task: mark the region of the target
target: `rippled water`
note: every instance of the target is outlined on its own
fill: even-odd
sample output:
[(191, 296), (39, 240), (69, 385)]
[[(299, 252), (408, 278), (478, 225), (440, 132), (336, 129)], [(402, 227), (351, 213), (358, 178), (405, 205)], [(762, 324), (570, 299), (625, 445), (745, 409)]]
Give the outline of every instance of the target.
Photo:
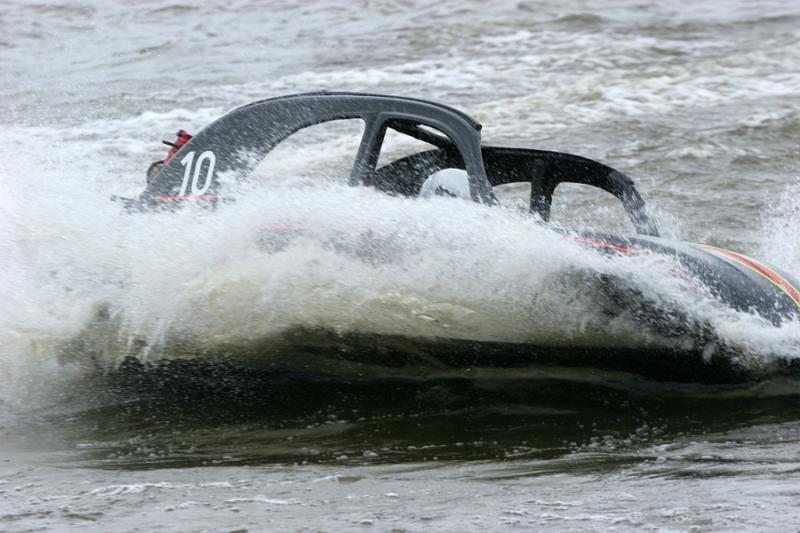
[[(227, 110), (263, 97), (319, 89), (371, 91), (433, 98), (466, 110), (483, 122), (485, 141), (573, 152), (601, 160), (633, 176), (670, 237), (729, 246), (798, 274), (796, 194), (800, 148), (800, 9), (788, 2), (567, 2), (304, 2), (275, 4), (241, 1), (210, 3), (0, 2), (0, 244), (5, 264), (0, 280), (0, 530), (188, 531), (393, 529), (410, 531), (521, 528), (562, 531), (693, 531), (796, 529), (800, 414), (795, 381), (779, 378), (738, 387), (658, 383), (619, 372), (551, 367), (518, 372), (414, 378), (327, 377), (303, 372), (303, 356), (329, 356), (343, 340), (324, 331), (407, 334), (465, 331), (491, 338), (576, 338), (604, 325), (588, 312), (586, 302), (553, 288), (552, 278), (567, 264), (622, 269), (661, 290), (679, 290), (652, 264), (607, 265), (507, 212), (493, 213), (436, 203), (414, 205), (328, 184), (305, 193), (269, 189), (231, 213), (205, 219), (122, 216), (108, 196), (137, 194), (147, 165), (164, 154), (158, 142), (180, 128), (195, 131)], [(220, 345), (269, 340), (269, 354), (300, 363), (242, 371), (180, 360), (146, 373), (129, 361), (121, 371), (97, 375), (82, 365), (91, 334), (84, 329), (100, 302), (112, 302), (124, 334), (102, 339), (114, 348), (184, 336), (198, 340), (188, 354), (214, 355)], [(308, 242), (265, 263), (248, 248), (258, 224), (281, 222), (289, 216), (304, 220), (323, 235), (364, 228), (403, 232), (409, 268), (366, 265)], [(769, 327), (699, 301), (685, 304), (736, 341), (791, 352), (797, 329)], [(578, 193), (559, 213), (593, 208), (592, 199)], [(334, 143), (307, 154), (308, 160), (335, 155), (344, 148)], [(586, 223), (614, 226), (612, 209)], [(636, 334), (618, 325), (619, 340)]]

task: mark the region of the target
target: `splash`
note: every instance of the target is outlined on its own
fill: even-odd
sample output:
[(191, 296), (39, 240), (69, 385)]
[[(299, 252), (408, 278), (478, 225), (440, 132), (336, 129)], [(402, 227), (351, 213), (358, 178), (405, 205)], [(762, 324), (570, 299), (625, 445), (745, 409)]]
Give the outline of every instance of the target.
[[(259, 345), (295, 329), (415, 338), (470, 340), (551, 346), (629, 348), (692, 347), (692, 335), (666, 337), (639, 324), (627, 314), (608, 314), (597, 279), (604, 274), (628, 280), (646, 297), (713, 329), (724, 342), (739, 347), (747, 365), (757, 368), (797, 352), (798, 326), (791, 322), (778, 329), (759, 317), (731, 310), (706, 291), (676, 274), (676, 263), (662, 256), (611, 257), (598, 255), (513, 208), (490, 208), (449, 198), (403, 199), (341, 184), (341, 180), (300, 177), (257, 182), (240, 190), (237, 202), (216, 211), (189, 208), (173, 213), (129, 214), (108, 198), (110, 192), (135, 190), (140, 178), (128, 172), (92, 180), (84, 177), (96, 168), (74, 159), (76, 138), (54, 146), (45, 162), (22, 150), (3, 172), (10, 189), (0, 200), (0, 247), (6, 262), (1, 281), (5, 295), (0, 314), (4, 381), (24, 390), (31, 381), (52, 375), (64, 376), (63, 363), (113, 368), (129, 355), (148, 362), (166, 357), (214, 357), (234, 346)], [(146, 128), (159, 119), (149, 113), (122, 125)], [(127, 150), (127, 164), (145, 167), (137, 150)], [(6, 134), (7, 147), (19, 149), (24, 136)], [(325, 146), (326, 155), (335, 156), (346, 149), (336, 143)], [(88, 139), (87, 146), (97, 149), (96, 140)]]
[[(514, 210), (489, 208), (448, 198), (402, 199), (333, 183), (310, 185), (304, 180), (288, 180), (291, 186), (242, 190), (241, 201), (214, 212), (191, 208), (173, 213), (126, 214), (120, 207), (87, 194), (67, 197), (56, 189), (30, 198), (24, 187), (6, 201), (16, 205), (4, 220), (4, 251), (12, 266), (5, 273), (10, 305), (2, 310), (4, 336), (14, 338), (25, 360), (34, 352), (80, 359), (91, 354), (107, 367), (130, 355), (149, 360), (180, 355), (212, 354), (221, 347), (257, 343), (297, 327), (335, 332), (556, 345), (627, 347), (658, 346), (668, 342), (623, 316), (609, 317), (595, 300), (600, 297), (592, 285), (602, 273), (631, 278), (651, 299), (688, 303), (683, 310), (701, 322), (710, 323), (731, 343), (751, 346), (749, 353), (782, 341), (761, 319), (731, 310), (676, 275), (673, 261), (657, 256), (618, 258), (599, 256)], [(91, 330), (98, 314), (115, 327)]]
[(800, 218), (800, 183), (797, 182), (786, 188), (770, 208), (770, 215), (764, 218), (762, 222), (764, 239), (759, 252), (765, 259), (788, 272), (795, 272), (800, 261), (800, 242), (797, 237), (797, 230)]

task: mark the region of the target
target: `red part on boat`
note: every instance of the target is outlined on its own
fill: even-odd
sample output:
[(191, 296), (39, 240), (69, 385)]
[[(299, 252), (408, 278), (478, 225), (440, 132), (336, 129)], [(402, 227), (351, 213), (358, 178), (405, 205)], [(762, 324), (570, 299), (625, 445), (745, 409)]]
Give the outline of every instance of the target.
[(168, 143), (171, 147), (169, 152), (164, 161), (164, 165), (176, 154), (178, 150), (192, 138), (192, 135), (185, 131), (181, 129), (176, 133), (177, 139), (172, 143)]

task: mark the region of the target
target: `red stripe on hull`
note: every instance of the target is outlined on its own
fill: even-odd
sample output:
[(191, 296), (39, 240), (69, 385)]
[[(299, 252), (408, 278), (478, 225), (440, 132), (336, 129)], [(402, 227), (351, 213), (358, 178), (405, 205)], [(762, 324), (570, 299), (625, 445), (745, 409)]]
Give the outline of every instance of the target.
[(218, 197), (215, 195), (205, 195), (193, 196), (186, 195), (182, 196), (159, 196), (153, 197), (157, 200), (162, 201), (172, 201), (195, 200), (213, 200)]
[(723, 249), (707, 245), (696, 245), (709, 251), (733, 260), (753, 270), (766, 278), (784, 292), (800, 307), (800, 291), (799, 291), (775, 271), (753, 259), (738, 253)]
[(564, 236), (563, 238), (568, 240), (572, 240), (583, 244), (587, 244), (592, 246), (610, 249), (622, 253), (636, 255), (637, 253), (636, 251), (629, 248), (587, 239), (575, 236), (569, 235), (571, 236)]

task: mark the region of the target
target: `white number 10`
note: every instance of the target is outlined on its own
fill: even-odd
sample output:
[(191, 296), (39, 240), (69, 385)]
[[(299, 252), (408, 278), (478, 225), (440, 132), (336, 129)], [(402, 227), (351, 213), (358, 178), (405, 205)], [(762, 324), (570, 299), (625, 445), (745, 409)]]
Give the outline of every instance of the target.
[[(216, 158), (212, 151), (206, 151), (201, 154), (194, 165), (195, 152), (191, 150), (180, 162), (185, 168), (182, 184), (180, 189), (179, 196), (186, 196), (191, 174), (191, 195), (196, 196), (205, 194), (209, 189), (212, 183)], [(205, 173), (205, 178), (201, 187), (199, 180), (203, 165), (208, 160), (207, 169)], [(194, 166), (194, 172), (191, 171)]]

